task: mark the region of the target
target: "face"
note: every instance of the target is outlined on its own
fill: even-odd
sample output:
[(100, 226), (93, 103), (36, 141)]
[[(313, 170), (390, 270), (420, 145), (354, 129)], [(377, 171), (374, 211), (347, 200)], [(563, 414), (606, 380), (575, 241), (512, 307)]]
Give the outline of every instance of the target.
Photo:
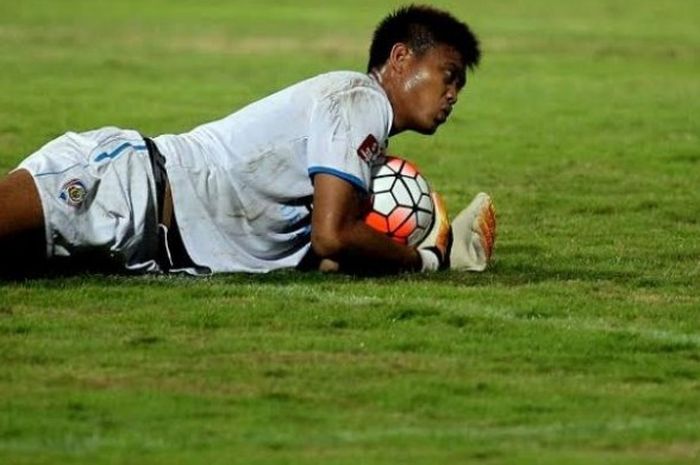
[(401, 75), (396, 95), (402, 103), (404, 125), (406, 129), (411, 129), (424, 134), (433, 134), (441, 124), (446, 121), (457, 101), (458, 94), (465, 84), (466, 76), (465, 66), (459, 52), (450, 46), (438, 45), (419, 55), (409, 50)]

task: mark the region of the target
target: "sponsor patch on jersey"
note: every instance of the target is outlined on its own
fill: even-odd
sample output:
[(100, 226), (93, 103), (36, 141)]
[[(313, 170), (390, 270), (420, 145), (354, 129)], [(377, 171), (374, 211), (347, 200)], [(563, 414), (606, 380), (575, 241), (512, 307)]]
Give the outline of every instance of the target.
[(381, 149), (380, 145), (376, 139), (372, 134), (369, 134), (362, 143), (357, 150), (357, 153), (360, 158), (366, 162), (369, 162), (379, 154)]
[(87, 193), (84, 183), (79, 179), (71, 179), (62, 186), (59, 196), (67, 205), (74, 207), (79, 207), (85, 200)]

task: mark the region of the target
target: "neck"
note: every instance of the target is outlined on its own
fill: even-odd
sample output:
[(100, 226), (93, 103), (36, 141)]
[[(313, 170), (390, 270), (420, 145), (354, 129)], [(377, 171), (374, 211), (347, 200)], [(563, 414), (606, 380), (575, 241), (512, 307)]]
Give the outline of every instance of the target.
[(393, 135), (403, 132), (405, 129), (403, 120), (401, 116), (401, 108), (400, 103), (397, 97), (398, 94), (391, 78), (390, 72), (387, 66), (384, 66), (379, 69), (375, 68), (370, 71), (369, 75), (376, 80), (379, 85), (383, 88), (391, 105), (393, 114), (392, 128), (390, 134)]

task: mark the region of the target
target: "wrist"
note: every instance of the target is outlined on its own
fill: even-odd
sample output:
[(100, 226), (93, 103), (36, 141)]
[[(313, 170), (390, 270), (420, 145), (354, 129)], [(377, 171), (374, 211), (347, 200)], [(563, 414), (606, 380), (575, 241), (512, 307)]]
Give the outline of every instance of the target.
[(421, 264), (420, 271), (425, 272), (436, 271), (440, 269), (441, 265), (441, 258), (439, 255), (438, 251), (433, 248), (422, 248), (417, 250), (421, 260)]

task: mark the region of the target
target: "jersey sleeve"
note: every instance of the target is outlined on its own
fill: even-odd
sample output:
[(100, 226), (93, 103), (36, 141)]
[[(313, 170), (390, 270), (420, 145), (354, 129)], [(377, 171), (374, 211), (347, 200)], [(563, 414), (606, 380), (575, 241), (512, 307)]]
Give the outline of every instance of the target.
[(330, 174), (343, 179), (362, 191), (368, 192), (371, 177), (370, 168), (371, 163), (386, 147), (390, 125), (390, 114), (386, 97), (374, 90), (360, 88), (328, 96), (318, 102), (311, 115), (311, 126), (308, 143), (308, 173), (311, 178), (320, 173)]

